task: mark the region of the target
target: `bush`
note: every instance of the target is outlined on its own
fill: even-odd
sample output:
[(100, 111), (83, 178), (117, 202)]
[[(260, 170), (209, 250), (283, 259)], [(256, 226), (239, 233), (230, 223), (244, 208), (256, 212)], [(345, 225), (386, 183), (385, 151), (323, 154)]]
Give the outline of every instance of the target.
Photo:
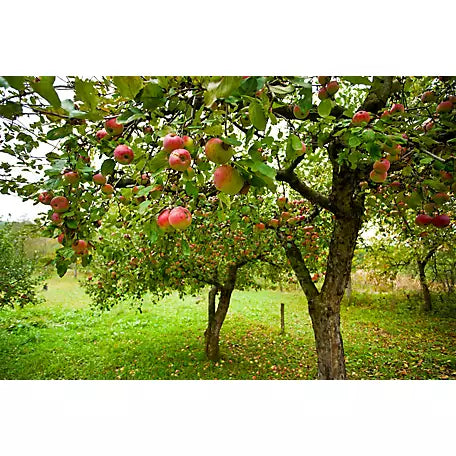
[(14, 230), (10, 224), (2, 224), (0, 230), (0, 308), (7, 306), (14, 307), (18, 306), (22, 307), (27, 304), (35, 304), (41, 299), (37, 296), (36, 289), (41, 282), (43, 277), (36, 274), (34, 261), (27, 257), (24, 248), (24, 235)]

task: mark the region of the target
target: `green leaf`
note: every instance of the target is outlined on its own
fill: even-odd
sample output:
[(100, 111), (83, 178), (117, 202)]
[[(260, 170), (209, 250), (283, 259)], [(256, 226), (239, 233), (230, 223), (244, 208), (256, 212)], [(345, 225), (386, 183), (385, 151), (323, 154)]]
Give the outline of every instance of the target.
[(321, 117), (326, 117), (330, 115), (332, 107), (332, 103), (330, 99), (323, 99), (318, 106), (318, 112)]
[(66, 125), (64, 126), (55, 128), (48, 131), (46, 135), (46, 138), (50, 140), (56, 140), (67, 136), (72, 133), (73, 128), (74, 127), (70, 125)]
[(64, 110), (68, 112), (70, 118), (83, 118), (87, 117), (87, 113), (76, 109), (75, 108), (73, 101), (69, 99), (62, 101), (61, 106)]
[(136, 108), (132, 108), (128, 110), (127, 110), (117, 117), (117, 121), (121, 124), (125, 124), (133, 121), (136, 120), (145, 118), (145, 114), (138, 109)]
[(207, 90), (204, 95), (205, 105), (210, 107), (216, 99), (229, 97), (240, 85), (242, 81), (242, 77), (236, 76), (224, 76), (217, 82), (209, 82)]
[(413, 174), (413, 171), (410, 165), (407, 166), (402, 169), (402, 175), (405, 176), (409, 176)]
[(351, 164), (351, 168), (354, 169), (356, 169), (357, 165), (359, 162), (362, 156), (362, 153), (355, 149), (356, 150), (351, 151), (351, 152), (348, 156), (348, 160)]
[(405, 200), (408, 206), (413, 209), (416, 209), (421, 205), (422, 199), (419, 193), (417, 192), (412, 192), (412, 194)]
[(137, 194), (138, 197), (146, 196), (154, 187), (155, 186), (151, 185), (141, 189)]
[(423, 181), (423, 185), (427, 185), (437, 192), (445, 192), (448, 190), (445, 184), (438, 180), (435, 180), (427, 179)]
[(4, 117), (9, 119), (13, 119), (18, 116), (22, 115), (22, 106), (18, 103), (8, 102), (4, 103), (6, 104), (0, 105), (0, 117)]
[(185, 256), (189, 256), (191, 252), (190, 249), (189, 245), (186, 239), (184, 238), (183, 237), (181, 241), (182, 251)]
[(4, 79), (8, 82), (9, 86), (19, 91), (23, 90), (24, 88), (25, 77), (21, 76), (3, 76)]
[(87, 107), (89, 111), (94, 111), (97, 107), (99, 102), (99, 98), (93, 82), (87, 80), (83, 80), (79, 78), (75, 78), (75, 91), (76, 99), (81, 100)]
[(369, 87), (372, 83), (369, 79), (369, 78), (362, 76), (345, 76), (340, 79), (342, 79), (353, 84), (360, 84), (369, 85)]
[(30, 82), (32, 89), (50, 103), (54, 107), (60, 107), (61, 103), (56, 91), (53, 85), (55, 80), (55, 76), (41, 76), (37, 82)]
[(232, 136), (230, 137), (220, 137), (221, 140), (228, 144), (235, 146), (239, 146), (243, 143), (234, 137)]
[(101, 174), (103, 174), (105, 176), (112, 174), (115, 168), (116, 162), (112, 159), (106, 159), (103, 163), (101, 167)]
[(63, 277), (67, 271), (69, 266), (67, 262), (57, 261), (56, 263), (56, 267), (57, 273), (59, 277)]
[(78, 225), (78, 222), (75, 220), (67, 220), (69, 219), (65, 220), (65, 224), (68, 228), (73, 229), (77, 229)]
[(368, 129), (364, 131), (362, 137), (363, 135), (363, 140), (367, 142), (371, 142), (375, 140), (375, 133), (373, 130), (369, 129)]
[(151, 110), (164, 105), (165, 104), (164, 93), (163, 89), (159, 84), (153, 83), (148, 83), (144, 88), (141, 96), (141, 100), (143, 103), (145, 109)]
[(185, 184), (184, 189), (185, 187), (185, 192), (190, 196), (196, 197), (197, 195), (198, 197), (198, 189), (194, 182), (192, 181), (186, 181)]
[(256, 167), (258, 172), (272, 179), (274, 178), (277, 172), (276, 170), (265, 163), (263, 162), (259, 162)]
[(114, 76), (113, 81), (117, 88), (121, 96), (130, 99), (134, 99), (138, 92), (143, 88), (144, 84), (142, 78), (138, 76)]
[(293, 150), (298, 151), (302, 149), (302, 142), (299, 137), (298, 137), (295, 135), (291, 135), (291, 145), (293, 149)]
[(269, 85), (270, 90), (276, 95), (284, 95), (292, 93), (296, 90), (295, 89), (293, 85), (283, 86), (273, 85)]
[(259, 101), (255, 100), (250, 103), (249, 108), (249, 118), (253, 126), (258, 130), (265, 130), (267, 123), (267, 117), (265, 114), (262, 104)]
[(142, 214), (147, 211), (147, 210), (151, 204), (151, 201), (147, 200), (146, 200), (139, 204), (138, 208), (138, 212), (141, 214)]
[(153, 157), (148, 163), (149, 171), (153, 173), (154, 172), (158, 171), (158, 170), (168, 166), (168, 154), (166, 151), (162, 150)]
[(358, 137), (354, 135), (352, 135), (349, 139), (349, 146), (354, 148), (360, 145), (362, 142), (361, 138)]

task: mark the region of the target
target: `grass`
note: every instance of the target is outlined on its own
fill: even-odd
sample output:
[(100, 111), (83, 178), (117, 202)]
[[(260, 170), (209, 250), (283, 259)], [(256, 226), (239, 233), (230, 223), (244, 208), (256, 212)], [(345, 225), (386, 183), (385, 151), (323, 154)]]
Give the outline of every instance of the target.
[[(314, 379), (316, 375), (316, 359), (312, 329), (304, 298), (300, 292), (254, 291), (235, 292), (221, 336), (222, 360), (215, 364), (204, 359), (203, 336), (206, 320), (206, 295), (181, 299), (172, 295), (156, 304), (146, 299), (141, 313), (127, 303), (121, 303), (109, 312), (101, 313), (90, 308), (90, 301), (72, 276), (68, 275), (62, 279), (54, 278), (48, 281), (49, 289), (42, 292), (47, 302), (30, 308), (0, 311), (0, 379)], [(374, 295), (354, 295), (354, 305), (343, 305), (341, 316), (348, 375), (349, 379), (443, 379), (456, 378), (456, 319), (446, 315), (421, 315), (404, 295), (380, 294)], [(280, 302), (285, 303), (286, 321), (286, 335), (280, 336)]]

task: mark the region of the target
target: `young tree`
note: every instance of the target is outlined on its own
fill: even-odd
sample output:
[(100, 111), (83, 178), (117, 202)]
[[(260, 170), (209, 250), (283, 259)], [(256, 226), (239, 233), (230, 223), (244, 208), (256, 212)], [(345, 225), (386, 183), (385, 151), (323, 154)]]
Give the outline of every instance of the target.
[[(134, 184), (144, 172), (150, 173), (154, 185), (163, 185), (164, 189), (182, 188), (191, 197), (200, 190), (205, 193), (215, 188), (224, 199), (232, 200), (249, 185), (256, 194), (277, 194), (282, 183), (310, 202), (314, 208), (333, 217), (324, 281), (320, 291), (315, 285), (304, 257), (294, 243), (284, 243), (285, 252), (307, 298), (314, 331), (318, 358), (318, 377), (324, 379), (346, 378), (343, 344), (340, 329), (340, 304), (348, 279), (357, 238), (364, 220), (366, 193), (359, 184), (368, 180), (378, 185), (394, 176), (419, 175), (426, 160), (451, 172), (454, 146), (454, 78), (372, 77), (142, 77), (134, 76), (94, 79), (68, 78), (67, 87), (74, 90), (74, 100), (60, 100), (51, 77), (5, 77), (0, 81), (4, 88), (0, 112), (4, 117), (5, 148), (25, 166), (37, 165), (29, 153), (38, 142), (59, 141), (59, 149), (47, 155), (46, 179), (40, 182), (42, 189), (60, 197), (53, 202), (54, 222), (63, 224), (74, 251), (78, 250), (89, 263), (92, 234), (109, 205), (110, 199), (101, 199), (90, 182), (94, 174), (107, 195)], [(36, 195), (36, 185), (3, 181), (4, 191), (16, 190), (26, 198)], [(55, 263), (62, 274), (73, 258), (72, 251), (64, 247)], [(190, 162), (195, 175), (189, 182), (176, 178), (176, 173), (187, 173)], [(16, 120), (23, 115), (35, 119), (25, 131)], [(145, 200), (139, 207), (147, 212), (155, 205)], [(434, 128), (433, 138), (426, 134)]]

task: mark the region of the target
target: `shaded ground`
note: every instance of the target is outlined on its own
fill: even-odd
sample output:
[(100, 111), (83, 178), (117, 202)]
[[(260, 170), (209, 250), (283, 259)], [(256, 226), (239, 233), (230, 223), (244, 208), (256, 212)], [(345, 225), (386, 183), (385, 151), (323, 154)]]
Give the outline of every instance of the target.
[[(204, 359), (203, 336), (206, 319), (206, 296), (181, 300), (175, 296), (169, 297), (156, 305), (146, 299), (142, 314), (124, 302), (109, 312), (101, 313), (90, 308), (88, 299), (72, 276), (49, 280), (49, 291), (43, 292), (47, 303), (31, 308), (0, 311), (0, 379), (315, 379), (316, 363), (311, 325), (304, 300), (299, 292), (281, 293), (277, 291), (236, 292), (222, 332), (221, 351), (224, 359), (214, 365)], [(379, 295), (374, 299), (355, 295), (355, 304), (342, 310), (342, 326), (349, 379), (441, 379), (456, 378), (456, 318), (422, 315), (415, 311), (412, 304), (400, 296)], [(280, 336), (280, 302), (286, 303), (286, 336)]]

